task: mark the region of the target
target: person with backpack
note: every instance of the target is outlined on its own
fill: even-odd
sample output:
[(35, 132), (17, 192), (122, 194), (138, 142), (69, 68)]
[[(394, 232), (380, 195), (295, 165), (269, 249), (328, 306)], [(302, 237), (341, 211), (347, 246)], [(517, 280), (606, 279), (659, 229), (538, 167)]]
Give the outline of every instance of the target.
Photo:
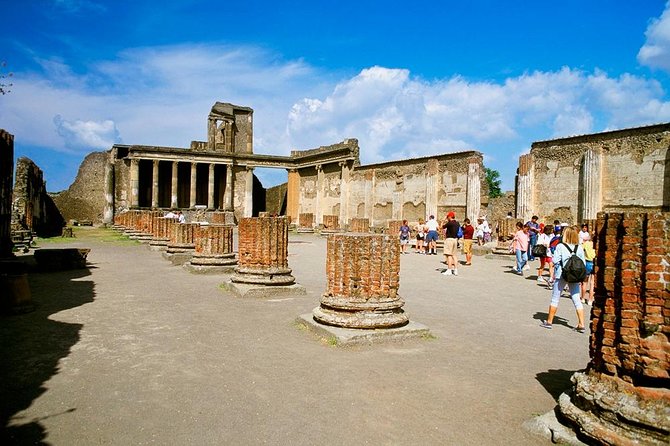
[(401, 254), (408, 254), (407, 249), (408, 244), (409, 246), (410, 234), (411, 231), (407, 221), (408, 220), (403, 220), (402, 224), (399, 230), (399, 234), (401, 249)]
[(585, 333), (583, 306), (580, 297), (580, 285), (586, 275), (585, 257), (583, 248), (579, 244), (579, 240), (578, 229), (574, 227), (565, 227), (562, 232), (562, 241), (557, 245), (552, 259), (554, 266), (554, 277), (555, 279), (552, 292), (552, 296), (547, 319), (542, 321), (541, 327), (548, 329), (552, 329), (552, 322), (557, 310), (562, 291), (567, 286), (576, 311), (578, 323), (574, 330), (580, 333)]
[(451, 211), (447, 213), (447, 217), (443, 224), (443, 228), (445, 232), (444, 249), (445, 260), (448, 267), (442, 273), (443, 275), (450, 276), (458, 276), (457, 259), (458, 252), (457, 248), (459, 231), (462, 238), (462, 230), (460, 225), (455, 218), (455, 213)]

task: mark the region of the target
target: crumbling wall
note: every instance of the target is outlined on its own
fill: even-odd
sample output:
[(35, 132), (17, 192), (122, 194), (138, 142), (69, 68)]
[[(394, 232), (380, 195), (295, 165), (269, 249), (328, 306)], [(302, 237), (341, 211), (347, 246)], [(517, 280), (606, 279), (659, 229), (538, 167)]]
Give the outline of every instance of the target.
[[(670, 173), (667, 166), (670, 141), (670, 124), (657, 125), (533, 143), (530, 155), (532, 162), (532, 177), (527, 187), (531, 193), (529, 213), (539, 215), (541, 220), (550, 221), (557, 219), (570, 223), (578, 223), (582, 219), (585, 200), (595, 198), (600, 204), (598, 211), (614, 212), (627, 211), (646, 211), (668, 209), (668, 191), (670, 187)], [(588, 176), (598, 177), (595, 196), (585, 197)], [(587, 170), (587, 152), (598, 155), (598, 168), (594, 171)], [(520, 218), (529, 217), (523, 214)]]
[(7, 258), (12, 256), (11, 221), (12, 205), (13, 156), (14, 150), (13, 135), (0, 128), (0, 258)]
[(17, 159), (16, 170), (16, 180), (13, 193), (12, 211), (12, 225), (19, 229), (31, 230), (41, 237), (60, 235), (65, 221), (59, 210), (46, 190), (46, 185), (43, 179), (43, 173), (33, 161), (25, 157)]
[(286, 206), (286, 200), (287, 196), (288, 184), (284, 183), (279, 185), (266, 189), (266, 211), (272, 215), (281, 215), (285, 212)]
[(53, 196), (53, 200), (66, 221), (73, 220), (87, 220), (96, 223), (102, 223), (103, 213), (105, 202), (104, 178), (105, 172), (105, 166), (108, 162), (110, 155), (106, 152), (94, 152), (86, 156), (79, 168), (78, 173), (74, 181), (67, 190)]

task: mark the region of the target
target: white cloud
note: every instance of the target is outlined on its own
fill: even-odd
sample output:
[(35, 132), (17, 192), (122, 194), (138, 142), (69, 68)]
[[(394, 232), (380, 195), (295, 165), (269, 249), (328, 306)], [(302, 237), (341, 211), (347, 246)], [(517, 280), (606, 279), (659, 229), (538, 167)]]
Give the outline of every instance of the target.
[(646, 41), (639, 51), (637, 56), (640, 63), (644, 65), (670, 72), (670, 2), (668, 2), (665, 9), (660, 17), (651, 21), (645, 33)]
[[(530, 72), (501, 82), (468, 80), (459, 76), (428, 81), (411, 75), (409, 70), (375, 66), (361, 70), (358, 74), (333, 81), (333, 74), (318, 70), (300, 60), (283, 60), (276, 55), (253, 47), (184, 45), (167, 47), (129, 49), (119, 54), (117, 59), (97, 62), (84, 72), (71, 70), (66, 61), (55, 59), (41, 60), (41, 73), (14, 73), (12, 92), (0, 98), (0, 123), (16, 137), (17, 146), (30, 145), (58, 152), (82, 153), (105, 148), (121, 140), (125, 143), (186, 147), (194, 140), (206, 139), (206, 116), (215, 100), (254, 107), (254, 152), (287, 155), (292, 148), (305, 149), (338, 142), (346, 138), (359, 138), (363, 163), (466, 150), (480, 150), (508, 182), (513, 176), (518, 150), (537, 140), (666, 121), (670, 120), (670, 105), (659, 82), (628, 74), (612, 78), (602, 71), (586, 72), (566, 67), (552, 72)], [(48, 174), (48, 163), (35, 160)]]
[(114, 144), (121, 142), (118, 130), (114, 122), (110, 120), (106, 120), (101, 122), (76, 120), (72, 121), (64, 120), (60, 115), (56, 115), (53, 120), (59, 135), (64, 139), (66, 147), (74, 149), (99, 150), (106, 150)]

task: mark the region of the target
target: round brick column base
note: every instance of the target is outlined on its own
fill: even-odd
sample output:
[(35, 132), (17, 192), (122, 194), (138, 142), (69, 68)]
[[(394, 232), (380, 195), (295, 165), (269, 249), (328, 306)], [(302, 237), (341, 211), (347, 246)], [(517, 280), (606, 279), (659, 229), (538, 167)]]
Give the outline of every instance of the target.
[(619, 378), (592, 371), (583, 373), (578, 371), (571, 378), (575, 385), (571, 393), (563, 393), (559, 399), (559, 412), (581, 433), (601, 444), (622, 444), (667, 445), (670, 439), (670, 389), (635, 386)]
[(292, 270), (289, 268), (274, 267), (276, 268), (259, 268), (239, 267), (235, 269), (235, 274), (231, 277), (231, 281), (235, 283), (241, 283), (263, 285), (273, 286), (274, 285), (289, 285), (294, 283), (295, 279), (291, 274)]
[(238, 264), (234, 253), (226, 254), (204, 254), (195, 252), (192, 257), (190, 261), (191, 265), (208, 266), (228, 266)]
[(390, 308), (383, 310), (378, 309), (346, 311), (344, 310), (331, 308), (323, 304), (319, 307), (316, 307), (312, 312), (314, 319), (321, 323), (345, 328), (364, 329), (391, 328), (403, 326), (409, 323), (408, 317), (400, 307)]

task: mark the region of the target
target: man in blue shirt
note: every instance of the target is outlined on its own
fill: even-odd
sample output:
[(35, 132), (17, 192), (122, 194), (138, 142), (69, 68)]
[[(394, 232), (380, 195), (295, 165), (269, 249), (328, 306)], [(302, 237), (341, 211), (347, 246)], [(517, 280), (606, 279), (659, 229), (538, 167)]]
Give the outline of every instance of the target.
[(538, 216), (533, 215), (531, 220), (526, 223), (529, 227), (529, 239), (528, 260), (530, 261), (534, 260), (532, 253), (532, 249), (537, 243), (538, 236), (540, 231), (540, 227), (538, 221)]

